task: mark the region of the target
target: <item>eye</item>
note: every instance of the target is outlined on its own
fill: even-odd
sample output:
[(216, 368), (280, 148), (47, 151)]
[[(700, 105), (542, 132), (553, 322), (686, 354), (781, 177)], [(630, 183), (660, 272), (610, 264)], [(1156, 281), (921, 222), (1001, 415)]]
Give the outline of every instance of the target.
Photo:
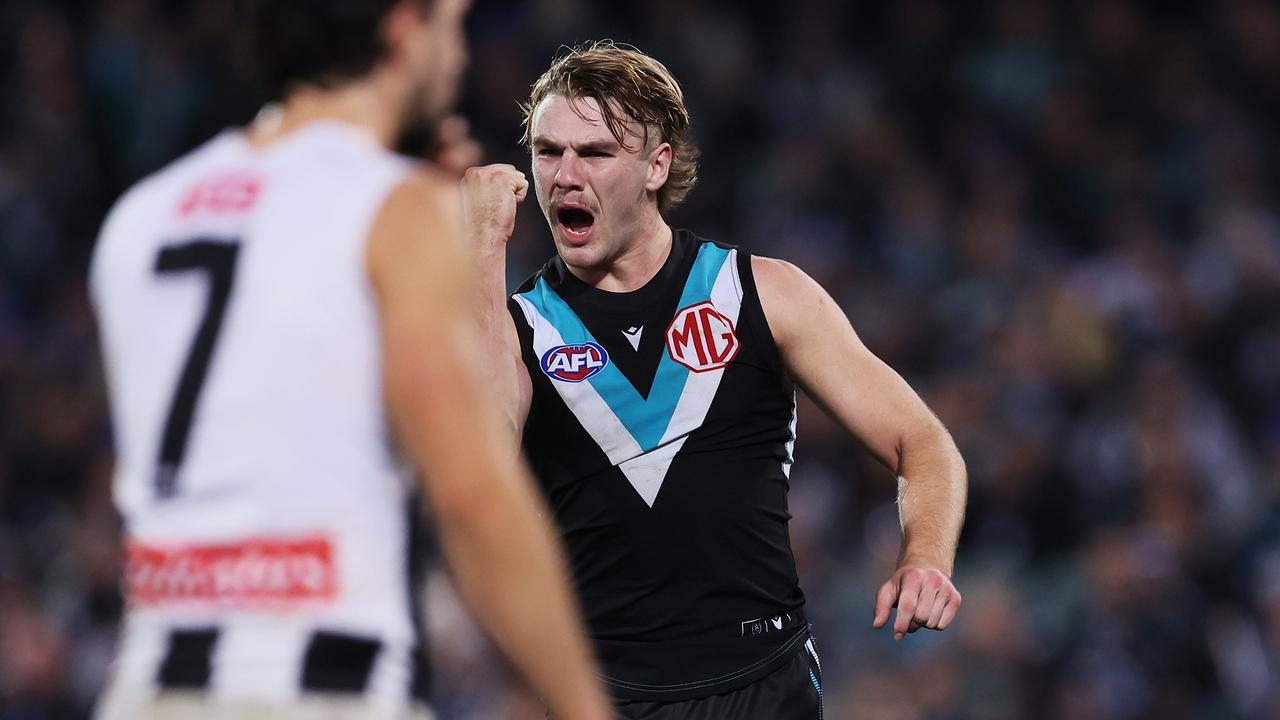
[(536, 152), (537, 155), (541, 157), (555, 157), (561, 154), (560, 150), (553, 148), (539, 148)]

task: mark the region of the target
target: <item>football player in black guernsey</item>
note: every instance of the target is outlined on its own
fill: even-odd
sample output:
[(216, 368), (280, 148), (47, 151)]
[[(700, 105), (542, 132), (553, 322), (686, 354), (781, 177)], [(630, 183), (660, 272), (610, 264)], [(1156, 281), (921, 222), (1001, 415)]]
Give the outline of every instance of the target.
[(629, 46), (597, 41), (562, 53), (534, 85), (524, 120), (536, 197), (549, 223), (558, 254), (508, 297), (505, 273), (506, 245), (529, 185), (520, 170), (503, 164), (471, 169), (463, 182), (468, 231), (480, 255), (487, 287), (486, 334), (492, 386), (503, 401), (563, 533), (588, 627), (620, 716), (629, 718), (808, 719), (821, 717), (822, 673), (790, 547), (786, 496), (795, 435), (795, 387), (800, 387), (899, 477), (903, 540), (898, 568), (878, 591), (873, 625), (889, 625), (898, 640), (919, 628), (943, 630), (953, 621), (962, 599), (950, 579), (966, 498), (966, 468), (948, 432), (904, 380), (863, 345), (837, 304), (813, 279), (788, 262), (757, 256), (667, 225), (663, 216), (688, 195), (696, 179), (696, 150), (687, 139), (689, 119), (678, 84), (661, 63)]

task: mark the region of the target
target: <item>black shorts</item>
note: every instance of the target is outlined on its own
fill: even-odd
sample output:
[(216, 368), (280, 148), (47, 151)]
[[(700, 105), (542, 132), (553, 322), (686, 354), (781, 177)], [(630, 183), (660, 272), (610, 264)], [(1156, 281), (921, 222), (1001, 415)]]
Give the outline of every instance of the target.
[(628, 720), (822, 720), (822, 671), (815, 644), (810, 637), (786, 664), (754, 683), (723, 694), (677, 702), (662, 702), (618, 700), (615, 707), (619, 717)]

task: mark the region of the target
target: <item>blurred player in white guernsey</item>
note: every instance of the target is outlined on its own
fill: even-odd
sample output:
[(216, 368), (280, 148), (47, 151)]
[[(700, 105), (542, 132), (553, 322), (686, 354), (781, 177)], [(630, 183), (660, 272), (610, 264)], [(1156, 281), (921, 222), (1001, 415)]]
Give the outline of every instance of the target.
[(417, 467), (444, 551), (464, 603), (560, 718), (605, 718), (608, 711), (567, 585), (562, 556), (529, 479), (505, 441), (476, 367), (472, 263), (461, 237), (457, 181), (389, 152), (402, 132), (438, 116), (451, 105), (466, 57), (462, 26), (466, 0), (255, 0), (250, 21), (262, 71), (282, 105), (243, 130), (229, 130), (131, 189), (109, 214), (94, 254), (90, 282), (101, 331), (118, 451), (114, 494), (126, 526), (128, 613), (110, 685), (97, 711), (100, 718), (426, 718), (424, 649), (408, 576), (411, 477), (390, 448), (401, 446)]

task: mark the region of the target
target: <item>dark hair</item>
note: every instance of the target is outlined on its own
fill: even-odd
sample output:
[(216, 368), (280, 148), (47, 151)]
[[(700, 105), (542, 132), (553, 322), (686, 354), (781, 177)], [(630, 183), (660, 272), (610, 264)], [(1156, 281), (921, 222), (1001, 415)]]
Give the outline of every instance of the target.
[[(246, 0), (248, 7), (247, 27), (254, 74), (268, 100), (280, 100), (302, 84), (331, 88), (368, 74), (382, 57), (386, 49), (380, 35), (380, 26), (387, 14), (400, 0)], [(416, 0), (424, 12), (430, 11), (431, 0)]]
[(626, 139), (629, 122), (639, 122), (643, 142), (647, 144), (652, 131), (660, 142), (670, 143), (672, 150), (672, 161), (666, 183), (657, 192), (659, 210), (665, 212), (681, 203), (696, 183), (698, 149), (687, 136), (690, 120), (679, 85), (664, 65), (632, 46), (605, 40), (586, 43), (570, 49), (555, 60), (547, 71), (534, 83), (529, 101), (522, 106), (524, 114), (524, 144), (532, 143), (533, 110), (549, 95), (560, 95), (568, 99), (593, 98), (600, 107), (604, 122), (617, 142), (625, 148), (630, 147)]

